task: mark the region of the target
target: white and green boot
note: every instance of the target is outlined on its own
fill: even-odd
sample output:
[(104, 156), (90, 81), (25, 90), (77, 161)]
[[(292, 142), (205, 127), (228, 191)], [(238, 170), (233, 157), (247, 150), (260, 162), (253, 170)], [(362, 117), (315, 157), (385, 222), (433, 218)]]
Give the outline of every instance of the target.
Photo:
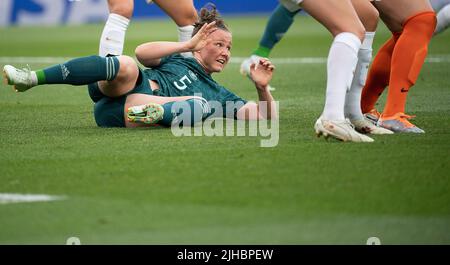
[(23, 92), (38, 84), (36, 75), (29, 67), (21, 69), (16, 68), (10, 65), (5, 65), (3, 69), (3, 73), (4, 79), (5, 84), (12, 85), (16, 92)]

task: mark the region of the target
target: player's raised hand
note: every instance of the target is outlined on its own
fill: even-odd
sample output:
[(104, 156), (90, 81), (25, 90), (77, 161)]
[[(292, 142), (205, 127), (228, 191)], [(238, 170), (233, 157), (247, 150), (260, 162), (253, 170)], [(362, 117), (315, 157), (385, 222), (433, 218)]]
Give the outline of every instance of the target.
[(265, 58), (261, 58), (258, 63), (255, 63), (251, 65), (250, 70), (251, 79), (254, 81), (258, 89), (265, 89), (269, 84), (272, 78), (275, 67), (269, 60)]
[(211, 40), (209, 39), (209, 35), (217, 29), (215, 26), (216, 22), (214, 21), (210, 23), (205, 23), (197, 33), (187, 42), (187, 46), (188, 50), (193, 52), (196, 51), (200, 50), (206, 46)]

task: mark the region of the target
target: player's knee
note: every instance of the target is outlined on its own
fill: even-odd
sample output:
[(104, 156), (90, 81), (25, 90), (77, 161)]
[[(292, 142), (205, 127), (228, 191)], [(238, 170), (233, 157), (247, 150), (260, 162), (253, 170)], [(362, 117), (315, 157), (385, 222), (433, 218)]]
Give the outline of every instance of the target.
[(130, 56), (122, 55), (118, 57), (119, 59), (119, 72), (114, 80), (113, 79), (114, 83), (127, 83), (131, 80), (135, 80), (137, 79), (139, 75), (139, 71), (136, 63), (133, 58), (130, 57)]
[(181, 27), (195, 24), (196, 23), (198, 18), (197, 13), (195, 9), (191, 9), (193, 10), (186, 10), (183, 14), (179, 14), (177, 17), (173, 18), (175, 23), (177, 24), (177, 26)]
[(127, 18), (131, 18), (133, 14), (134, 5), (133, 7), (133, 1), (131, 0), (124, 1), (120, 0), (121, 1), (110, 1), (110, 7), (109, 5), (110, 13), (113, 13), (118, 14)]
[(347, 27), (335, 28), (332, 32), (333, 36), (335, 37), (340, 34), (345, 32), (354, 34), (357, 38), (358, 37), (361, 42), (364, 40), (365, 36), (365, 32), (366, 32), (362, 24), (358, 25), (356, 25), (352, 27)]
[(355, 29), (351, 33), (355, 34), (362, 42), (364, 40), (366, 31), (364, 27), (361, 25), (362, 26), (355, 27)]
[(113, 80), (101, 82), (99, 87), (101, 92), (105, 95), (109, 97), (118, 97), (123, 95), (127, 93), (132, 90), (139, 76), (139, 70), (136, 63), (132, 57), (126, 56), (120, 56), (116, 58), (118, 58), (119, 62), (119, 70), (117, 76)]
[(379, 13), (377, 9), (376, 8), (372, 8), (368, 10), (367, 11), (365, 14), (365, 19), (363, 22), (364, 26), (367, 31), (375, 31), (377, 27), (379, 19)]
[(132, 58), (129, 56), (121, 55), (123, 56), (119, 56), (119, 61), (120, 65), (119, 72), (117, 78), (118, 78), (120, 79), (134, 77), (133, 76), (138, 74), (138, 70), (137, 65), (133, 58)]

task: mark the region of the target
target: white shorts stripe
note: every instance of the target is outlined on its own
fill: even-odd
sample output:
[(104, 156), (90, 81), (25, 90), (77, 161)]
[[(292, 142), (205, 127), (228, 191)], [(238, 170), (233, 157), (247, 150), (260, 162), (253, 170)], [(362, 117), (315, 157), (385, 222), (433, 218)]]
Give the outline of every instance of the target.
[(116, 74), (115, 66), (114, 61), (114, 60), (111, 56), (110, 58), (110, 62), (112, 66), (112, 70), (111, 75), (109, 80), (112, 80), (113, 78)]
[(106, 80), (110, 79), (109, 78), (109, 62), (108, 58), (105, 58), (106, 64)]

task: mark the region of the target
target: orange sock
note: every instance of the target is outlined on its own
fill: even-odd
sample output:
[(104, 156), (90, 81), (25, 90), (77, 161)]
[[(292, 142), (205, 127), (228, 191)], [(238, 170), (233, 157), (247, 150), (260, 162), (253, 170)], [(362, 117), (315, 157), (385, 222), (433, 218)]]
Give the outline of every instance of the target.
[(392, 37), (381, 47), (375, 57), (367, 77), (367, 80), (362, 92), (361, 99), (361, 108), (363, 113), (367, 113), (375, 108), (375, 104), (389, 82), (391, 66), (391, 61), (392, 55), (395, 45), (397, 41), (400, 36), (400, 33), (393, 33)]
[(436, 17), (434, 12), (429, 11), (419, 13), (407, 19), (403, 26), (403, 31), (398, 40), (392, 53), (391, 68), (387, 100), (382, 116), (389, 117), (401, 112), (405, 112), (406, 99), (410, 87), (414, 85), (417, 79), (427, 54), (429, 41), (431, 40), (436, 24)]

